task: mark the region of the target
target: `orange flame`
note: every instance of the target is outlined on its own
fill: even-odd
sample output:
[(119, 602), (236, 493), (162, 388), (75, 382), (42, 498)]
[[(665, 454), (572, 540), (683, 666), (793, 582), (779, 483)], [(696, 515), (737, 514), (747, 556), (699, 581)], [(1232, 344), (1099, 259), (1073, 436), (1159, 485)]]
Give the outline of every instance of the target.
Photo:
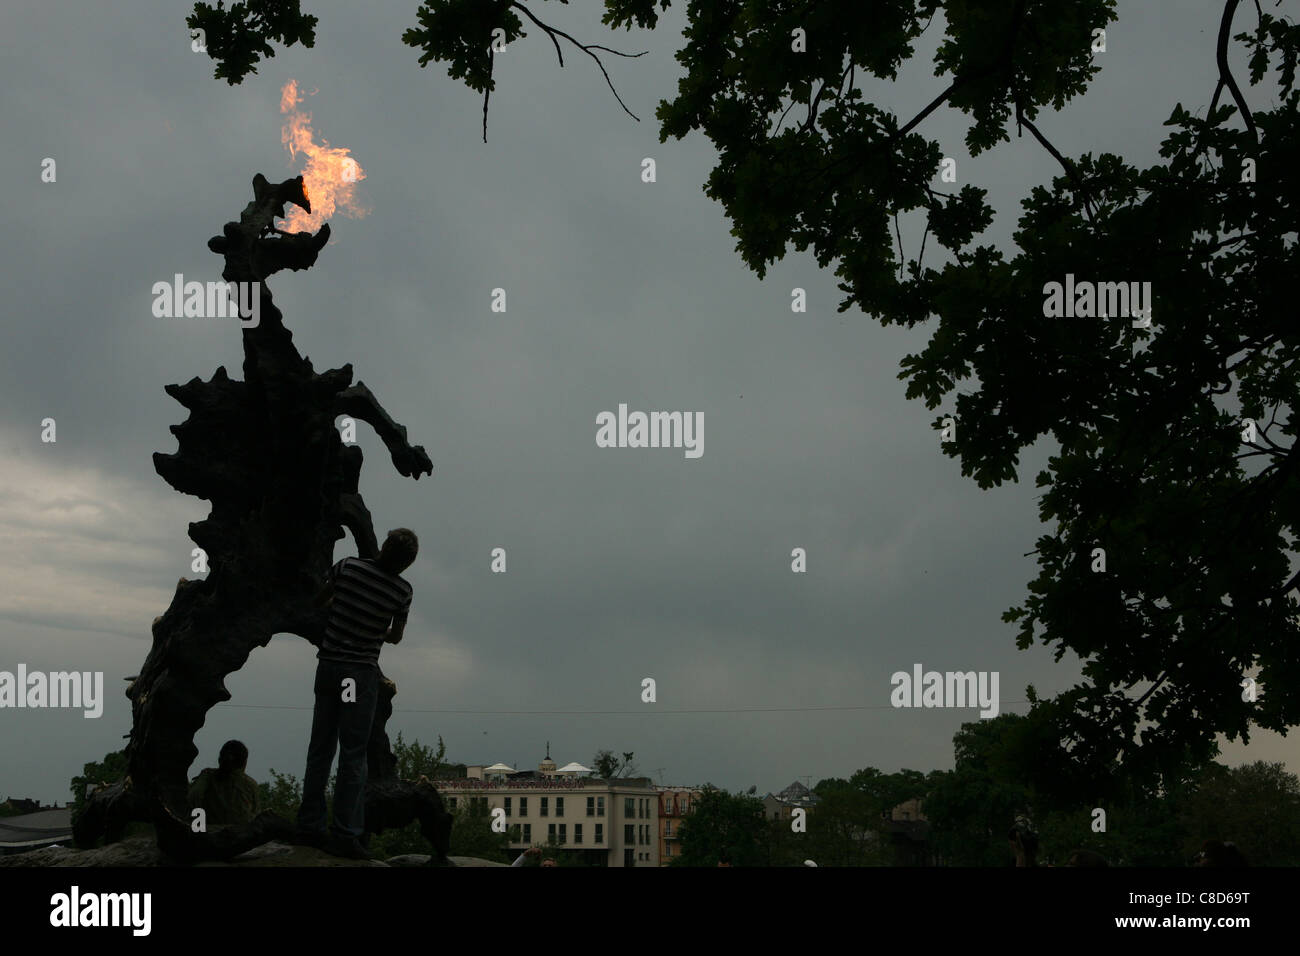
[(302, 173), (305, 192), (314, 210), (309, 214), (297, 207), (286, 206), (288, 213), (281, 228), (286, 232), (315, 231), (337, 211), (354, 218), (364, 217), (369, 211), (360, 204), (356, 194), (356, 184), (365, 177), (364, 171), (345, 147), (332, 147), (322, 138), (317, 144), (311, 125), (311, 114), (298, 110), (304, 99), (295, 80), (290, 80), (281, 91), (280, 111), (287, 115), (282, 131), (282, 140), (292, 159), (301, 154), (306, 157), (306, 165)]

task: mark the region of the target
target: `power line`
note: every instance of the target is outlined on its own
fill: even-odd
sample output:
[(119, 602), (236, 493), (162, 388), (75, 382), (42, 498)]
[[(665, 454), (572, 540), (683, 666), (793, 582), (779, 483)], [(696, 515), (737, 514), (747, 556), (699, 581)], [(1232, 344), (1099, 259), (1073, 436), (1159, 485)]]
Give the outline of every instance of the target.
[[(895, 708), (891, 705), (847, 705), (846, 706), (694, 709), (665, 710), (661, 709), (621, 710), (528, 710), (506, 711), (450, 709), (394, 709), (393, 715), (417, 713), (492, 716), (595, 716), (626, 715), (630, 716), (750, 713), (784, 713), (858, 711), (894, 709), (970, 709), (975, 708)], [(288, 705), (225, 704), (220, 706), (248, 709), (279, 709), (314, 710), (314, 706)], [(1029, 700), (999, 701), (999, 707), (1029, 703)]]

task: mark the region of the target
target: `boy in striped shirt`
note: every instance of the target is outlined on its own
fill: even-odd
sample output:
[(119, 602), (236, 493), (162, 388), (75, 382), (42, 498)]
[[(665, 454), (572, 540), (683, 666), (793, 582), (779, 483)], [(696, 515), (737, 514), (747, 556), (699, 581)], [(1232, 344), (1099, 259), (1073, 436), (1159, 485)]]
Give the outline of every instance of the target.
[[(298, 821), (300, 841), (325, 848), (336, 855), (364, 858), (368, 855), (359, 841), (364, 831), (364, 800), (367, 748), (378, 695), (378, 656), (384, 643), (400, 643), (413, 597), (412, 586), (400, 576), (418, 554), (418, 539), (408, 528), (390, 530), (376, 560), (347, 556), (332, 567), (318, 601), (329, 606), (329, 618), (319, 651), (315, 685), (315, 709)], [(339, 763), (334, 798), (334, 821), (327, 835), (325, 791), (337, 744)]]

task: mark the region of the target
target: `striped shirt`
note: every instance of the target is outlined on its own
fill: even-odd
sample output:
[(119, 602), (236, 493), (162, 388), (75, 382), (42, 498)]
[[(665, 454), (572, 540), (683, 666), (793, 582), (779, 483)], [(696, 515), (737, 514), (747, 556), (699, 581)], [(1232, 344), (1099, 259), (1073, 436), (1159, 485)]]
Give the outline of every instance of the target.
[(333, 597), (324, 639), (318, 653), (318, 659), (378, 666), (378, 659), (390, 621), (405, 623), (412, 602), (413, 592), (411, 585), (399, 576), (388, 573), (371, 560), (348, 556), (335, 564), (328, 573), (327, 580), (333, 587)]

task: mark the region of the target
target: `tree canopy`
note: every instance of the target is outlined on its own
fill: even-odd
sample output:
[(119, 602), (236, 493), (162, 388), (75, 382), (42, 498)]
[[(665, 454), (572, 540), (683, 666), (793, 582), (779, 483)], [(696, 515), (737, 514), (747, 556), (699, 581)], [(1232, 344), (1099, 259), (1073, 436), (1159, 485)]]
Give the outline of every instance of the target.
[(770, 829), (764, 817), (762, 800), (747, 794), (735, 794), (713, 787), (707, 787), (692, 801), (690, 814), (681, 821), (679, 832), (680, 852), (670, 860), (670, 866), (717, 866), (720, 862), (734, 866), (764, 866), (769, 864), (769, 847)]

